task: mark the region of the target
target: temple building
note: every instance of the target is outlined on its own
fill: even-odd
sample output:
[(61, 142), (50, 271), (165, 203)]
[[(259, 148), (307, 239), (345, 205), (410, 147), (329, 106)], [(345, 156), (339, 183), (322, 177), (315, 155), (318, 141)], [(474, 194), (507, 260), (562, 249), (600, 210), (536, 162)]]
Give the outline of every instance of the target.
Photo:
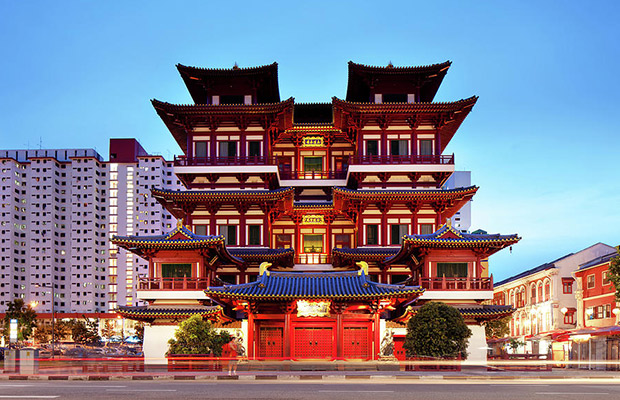
[(116, 236), (111, 242), (149, 261), (148, 275), (139, 279), (138, 297), (148, 305), (119, 307), (119, 314), (147, 322), (144, 345), (146, 362), (161, 362), (167, 349), (167, 342), (182, 319), (198, 313), (223, 329), (230, 329), (243, 338), (249, 359), (338, 359), (375, 360), (380, 357), (382, 340), (394, 337), (397, 350), (402, 343), (406, 321), (427, 301), (444, 301), (458, 307), (473, 331), (469, 346), (470, 360), (486, 360), (484, 322), (510, 314), (513, 307), (480, 304), (493, 298), (493, 283), (487, 260), (490, 255), (519, 241), (519, 236), (464, 232), (453, 227), (449, 220), (476, 194), (477, 186), (444, 188), (455, 169), (455, 157), (442, 153), (475, 104), (477, 97), (446, 103), (432, 102), (451, 62), (419, 67), (372, 67), (349, 62), (347, 97), (326, 103), (296, 104), (293, 98), (280, 99), (276, 64), (252, 68), (212, 69), (177, 66), (195, 104), (179, 105), (153, 100), (153, 106), (185, 154), (175, 158), (174, 172), (188, 190), (152, 189), (151, 195), (179, 220), (176, 229), (158, 236)]

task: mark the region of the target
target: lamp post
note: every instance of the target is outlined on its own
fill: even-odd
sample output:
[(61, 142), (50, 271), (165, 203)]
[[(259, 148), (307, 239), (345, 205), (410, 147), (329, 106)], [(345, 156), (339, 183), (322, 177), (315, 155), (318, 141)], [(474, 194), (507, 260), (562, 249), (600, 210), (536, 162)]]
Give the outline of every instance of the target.
[(34, 286), (41, 288), (50, 288), (51, 290), (51, 294), (52, 300), (51, 304), (52, 318), (52, 359), (54, 359), (55, 355), (55, 296), (54, 283), (51, 283), (49, 286), (45, 284), (37, 284)]

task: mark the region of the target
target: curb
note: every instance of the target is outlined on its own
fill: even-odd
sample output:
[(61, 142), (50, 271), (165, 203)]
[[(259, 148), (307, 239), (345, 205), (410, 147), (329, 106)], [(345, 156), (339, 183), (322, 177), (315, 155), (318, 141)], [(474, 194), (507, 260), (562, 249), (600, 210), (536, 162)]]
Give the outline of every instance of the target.
[(476, 381), (523, 380), (566, 380), (577, 379), (600, 380), (620, 380), (620, 375), (599, 375), (589, 376), (569, 375), (537, 376), (519, 375), (499, 376), (477, 375), (330, 375), (280, 374), (228, 375), (14, 375), (1, 374), (0, 380), (8, 381), (159, 381), (164, 380), (187, 381), (203, 381), (208, 380), (217, 381), (299, 381), (342, 380), (346, 381), (365, 380), (415, 380), (444, 381), (472, 380)]

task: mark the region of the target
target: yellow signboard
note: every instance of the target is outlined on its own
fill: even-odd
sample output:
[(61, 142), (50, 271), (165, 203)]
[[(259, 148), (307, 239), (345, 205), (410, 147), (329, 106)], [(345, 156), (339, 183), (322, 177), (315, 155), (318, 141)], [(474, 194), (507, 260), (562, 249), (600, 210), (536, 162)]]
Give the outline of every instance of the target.
[(301, 224), (304, 225), (321, 225), (325, 224), (324, 216), (322, 215), (304, 215)]
[(331, 303), (328, 301), (315, 301), (297, 300), (297, 317), (322, 317), (329, 316), (330, 307)]
[(323, 138), (322, 136), (307, 136), (302, 139), (302, 147), (324, 147), (324, 143)]

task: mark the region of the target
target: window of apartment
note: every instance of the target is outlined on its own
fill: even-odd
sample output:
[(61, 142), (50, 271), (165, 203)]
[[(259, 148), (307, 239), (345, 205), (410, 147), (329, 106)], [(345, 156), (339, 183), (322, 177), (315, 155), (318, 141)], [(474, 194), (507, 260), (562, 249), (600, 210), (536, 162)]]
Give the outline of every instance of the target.
[(391, 235), (390, 240), (390, 244), (393, 245), (400, 245), (402, 242), (402, 237), (408, 233), (408, 226), (403, 224), (393, 224), (395, 225), (390, 225), (390, 233)]
[(425, 235), (432, 234), (433, 232), (434, 225), (432, 224), (419, 224), (419, 234)]
[(571, 281), (565, 280), (564, 279), (562, 283), (563, 285), (563, 294), (572, 294), (572, 287), (573, 283), (571, 279)]
[(433, 140), (426, 139), (424, 140), (419, 140), (420, 153), (419, 154), (424, 156), (425, 155), (433, 155)]
[(530, 304), (535, 304), (536, 302), (536, 285), (532, 285), (530, 289)]
[(229, 246), (232, 246), (237, 244), (237, 226), (235, 225), (221, 225), (219, 228), (220, 235), (223, 235), (225, 238), (225, 244)]
[(248, 245), (260, 245), (261, 243), (260, 226), (258, 225), (249, 225), (248, 228)]
[(609, 284), (611, 282), (609, 278), (609, 274), (607, 273), (610, 271), (603, 271), (602, 274), (602, 284), (605, 285)]
[(611, 318), (612, 311), (612, 307), (610, 304), (606, 304), (605, 306), (604, 304), (604, 318)]
[(390, 143), (390, 154), (393, 155), (407, 155), (408, 153), (408, 144), (407, 140), (391, 140)]
[(378, 141), (376, 140), (369, 140), (367, 141), (366, 142), (366, 155), (373, 156), (375, 156), (379, 154), (378, 147)]
[(593, 289), (595, 286), (595, 275), (588, 275), (587, 278), (587, 288), (589, 289)]
[(564, 324), (574, 324), (574, 313), (572, 312), (567, 312), (564, 316)]
[(437, 277), (441, 277), (445, 276), (446, 278), (459, 277), (467, 277), (467, 273), (468, 265), (467, 263), (437, 263)]
[(379, 244), (378, 235), (378, 225), (366, 225), (366, 244), (369, 245), (377, 245)]
[(260, 147), (261, 142), (257, 141), (249, 141), (248, 144), (248, 155), (251, 157), (260, 157), (261, 155), (261, 145)]
[(235, 157), (237, 154), (236, 150), (237, 150), (236, 142), (232, 141), (220, 141), (219, 144), (219, 156), (222, 157)]
[(544, 300), (546, 301), (550, 300), (550, 282), (551, 281), (547, 280), (544, 285)]

